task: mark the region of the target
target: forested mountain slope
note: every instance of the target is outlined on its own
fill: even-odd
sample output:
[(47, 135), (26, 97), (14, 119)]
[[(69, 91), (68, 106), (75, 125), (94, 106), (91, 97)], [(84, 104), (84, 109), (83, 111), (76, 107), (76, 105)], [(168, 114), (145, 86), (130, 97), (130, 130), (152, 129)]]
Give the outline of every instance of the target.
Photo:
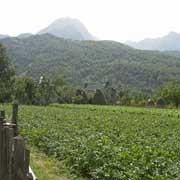
[(137, 50), (120, 43), (111, 41), (75, 41), (58, 38), (47, 34), (42, 35), (37, 35), (22, 39), (16, 38), (9, 38), (1, 40), (0, 42), (4, 44), (6, 47), (10, 57), (17, 68), (17, 73), (23, 75), (28, 75), (37, 79), (42, 75), (46, 75), (52, 78), (53, 77), (59, 75), (63, 75), (68, 82), (74, 85), (82, 85), (85, 83), (96, 83), (101, 84), (110, 81), (116, 86), (125, 86), (131, 88), (150, 92), (161, 85), (163, 83), (173, 78), (180, 78), (180, 58), (155, 51), (147, 51)]

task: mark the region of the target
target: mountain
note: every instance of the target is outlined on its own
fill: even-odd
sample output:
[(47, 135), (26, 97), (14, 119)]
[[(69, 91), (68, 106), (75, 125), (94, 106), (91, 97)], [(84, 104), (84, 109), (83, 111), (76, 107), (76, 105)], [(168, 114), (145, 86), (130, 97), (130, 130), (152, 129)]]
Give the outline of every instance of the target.
[(172, 55), (178, 58), (180, 58), (180, 51), (164, 51), (163, 53), (167, 55)]
[(21, 39), (26, 38), (27, 38), (33, 35), (34, 34), (28, 33), (24, 33), (17, 36), (17, 37)]
[(9, 55), (17, 69), (17, 74), (31, 76), (36, 79), (43, 75), (53, 78), (55, 76), (63, 75), (69, 83), (75, 85), (82, 86), (86, 83), (96, 83), (100, 85), (108, 81), (112, 83), (114, 86), (121, 87), (127, 87), (131, 89), (145, 91), (150, 93), (155, 89), (164, 83), (174, 78), (180, 78), (180, 58), (177, 57), (171, 54), (167, 54), (156, 51), (148, 51), (138, 50), (117, 42), (111, 41), (77, 41), (67, 40), (47, 34), (41, 35), (34, 35), (24, 39), (14, 38), (1, 39), (0, 41), (7, 49)]
[(81, 40), (95, 40), (95, 38), (90, 34), (86, 28), (78, 19), (66, 18), (62, 18), (55, 21), (47, 27), (39, 32), (37, 33), (40, 34), (48, 34), (46, 33), (53, 35), (57, 37), (66, 38), (64, 39)]
[(1, 35), (0, 33), (0, 39), (4, 39), (10, 36), (6, 35)]
[(175, 32), (170, 32), (170, 33), (163, 37), (155, 39), (145, 39), (141, 41), (137, 42), (127, 41), (126, 44), (138, 49), (147, 50), (151, 50), (168, 51), (180, 51), (180, 34), (179, 34)]

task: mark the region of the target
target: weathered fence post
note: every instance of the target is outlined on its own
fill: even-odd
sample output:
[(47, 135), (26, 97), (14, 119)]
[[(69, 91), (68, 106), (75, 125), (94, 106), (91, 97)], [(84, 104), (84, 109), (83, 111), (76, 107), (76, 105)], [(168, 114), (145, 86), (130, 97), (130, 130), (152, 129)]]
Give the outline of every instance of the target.
[(2, 177), (2, 170), (3, 166), (2, 161), (2, 157), (3, 153), (2, 155), (3, 147), (3, 119), (0, 113), (0, 177)]
[(18, 104), (16, 103), (13, 104), (12, 115), (12, 124), (15, 124), (14, 131), (14, 135), (17, 136), (18, 134)]
[(13, 142), (14, 130), (12, 128), (8, 127), (4, 127), (3, 132), (4, 133), (3, 138), (3, 167), (4, 171), (3, 173), (3, 177), (5, 177), (5, 180), (12, 180), (12, 165), (13, 151), (12, 153), (13, 147)]
[(5, 111), (0, 111), (0, 180), (34, 180), (36, 179), (31, 172), (31, 168), (29, 167), (30, 161), (30, 151), (26, 146), (24, 140), (21, 136), (18, 135), (18, 122), (17, 124), (18, 116), (18, 104), (13, 104), (12, 119), (12, 123), (9, 123), (5, 121)]
[(25, 157), (24, 159), (25, 146), (23, 138), (19, 136), (18, 136), (14, 138), (14, 171), (15, 175), (14, 180), (24, 180), (26, 178), (24, 172), (21, 171), (24, 170), (24, 161)]
[(25, 159), (24, 164), (24, 170), (25, 174), (28, 174), (29, 172), (30, 156), (30, 152), (29, 147), (28, 149), (25, 145), (25, 157), (24, 161)]
[(1, 116), (4, 121), (5, 119), (5, 112), (6, 111), (2, 110), (0, 112), (0, 118)]

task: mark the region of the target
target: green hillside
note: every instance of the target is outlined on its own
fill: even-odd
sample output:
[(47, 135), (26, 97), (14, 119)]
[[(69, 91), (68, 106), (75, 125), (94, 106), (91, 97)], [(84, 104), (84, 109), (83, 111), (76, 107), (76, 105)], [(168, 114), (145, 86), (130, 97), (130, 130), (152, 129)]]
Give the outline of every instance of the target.
[(23, 75), (30, 75), (37, 79), (42, 75), (46, 75), (50, 77), (58, 75), (63, 75), (68, 82), (74, 85), (82, 85), (85, 83), (94, 83), (101, 84), (110, 81), (116, 86), (125, 86), (131, 88), (150, 92), (154, 89), (158, 87), (163, 83), (174, 78), (180, 78), (180, 58), (170, 55), (158, 52), (159, 51), (147, 51), (137, 50), (120, 43), (111, 41), (75, 41), (62, 39), (46, 34), (42, 35), (37, 35), (22, 39), (14, 38), (9, 38), (1, 40), (1, 41), (6, 47), (10, 57), (17, 68), (17, 73)]

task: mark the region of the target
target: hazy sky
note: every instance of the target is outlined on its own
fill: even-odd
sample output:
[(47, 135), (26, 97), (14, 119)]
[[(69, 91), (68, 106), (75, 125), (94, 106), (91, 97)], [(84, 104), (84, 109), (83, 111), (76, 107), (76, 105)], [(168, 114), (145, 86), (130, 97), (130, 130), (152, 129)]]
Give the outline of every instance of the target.
[(68, 17), (77, 18), (82, 21), (92, 34), (100, 39), (109, 39), (123, 42), (126, 40), (139, 40), (148, 37), (156, 37), (165, 35), (170, 31), (175, 31), (180, 33), (180, 0), (0, 0), (1, 7), (0, 14), (0, 34), (17, 35), (21, 33), (30, 32), (35, 33), (57, 19), (63, 17)]

